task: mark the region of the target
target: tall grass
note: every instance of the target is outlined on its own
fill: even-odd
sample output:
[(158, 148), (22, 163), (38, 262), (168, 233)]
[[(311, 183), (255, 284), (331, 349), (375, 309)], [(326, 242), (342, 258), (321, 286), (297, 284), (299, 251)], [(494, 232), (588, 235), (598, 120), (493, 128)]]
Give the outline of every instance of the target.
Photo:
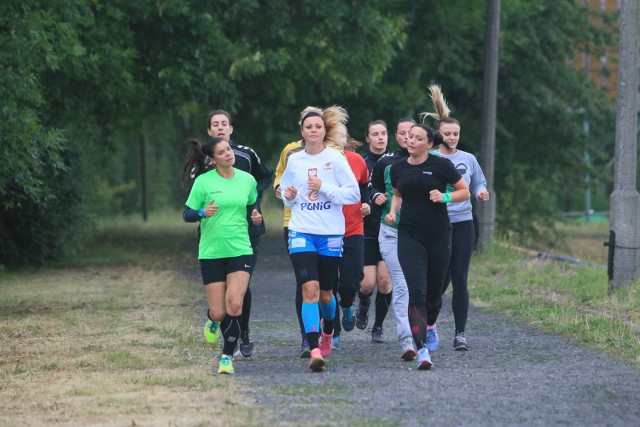
[(607, 351), (615, 356), (640, 365), (640, 282), (621, 287), (609, 296), (606, 270), (599, 268), (588, 268), (560, 262), (534, 258), (512, 250), (503, 245), (494, 244), (487, 253), (474, 258), (470, 275), (470, 294), (476, 304), (494, 312), (504, 313), (547, 330), (565, 335), (581, 343)]

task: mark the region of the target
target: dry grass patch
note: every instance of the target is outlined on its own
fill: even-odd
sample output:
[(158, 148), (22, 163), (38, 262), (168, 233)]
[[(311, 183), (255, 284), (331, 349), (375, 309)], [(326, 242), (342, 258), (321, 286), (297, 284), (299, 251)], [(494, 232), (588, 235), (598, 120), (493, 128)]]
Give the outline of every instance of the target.
[(194, 327), (194, 302), (202, 298), (202, 290), (197, 283), (186, 281), (175, 272), (158, 265), (144, 267), (136, 266), (49, 270), (32, 273), (3, 274), (0, 279), (0, 425), (237, 425), (255, 424), (256, 411), (239, 397), (232, 378), (212, 375), (212, 349), (202, 342), (201, 331)]

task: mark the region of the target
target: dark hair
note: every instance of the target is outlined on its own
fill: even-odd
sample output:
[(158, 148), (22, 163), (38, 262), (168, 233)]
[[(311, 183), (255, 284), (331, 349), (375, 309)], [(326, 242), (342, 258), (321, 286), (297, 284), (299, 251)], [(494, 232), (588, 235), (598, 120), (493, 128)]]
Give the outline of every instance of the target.
[(365, 138), (368, 138), (368, 135), (370, 128), (371, 127), (379, 124), (384, 126), (387, 131), (388, 128), (387, 123), (383, 120), (378, 119), (380, 120), (375, 120), (369, 123), (366, 127), (365, 134)]
[(417, 123), (413, 118), (409, 117), (404, 117), (398, 120), (398, 124), (408, 122), (415, 124)]
[(434, 141), (434, 145), (443, 145), (447, 150), (452, 152), (453, 148), (449, 146), (449, 145), (445, 143), (442, 134), (438, 131), (435, 132), (433, 143)]
[[(430, 126), (423, 124), (415, 124), (410, 128), (412, 129), (416, 127), (418, 127), (426, 131), (428, 141), (434, 142), (435, 145), (436, 141), (436, 134), (437, 134)], [(440, 141), (442, 141), (442, 137), (440, 134)]]
[(208, 160), (213, 157), (213, 153), (216, 146), (221, 142), (226, 140), (219, 137), (212, 137), (205, 145), (201, 144), (199, 140), (195, 138), (190, 138), (185, 141), (189, 145), (189, 149), (184, 158), (184, 162), (181, 175), (182, 185), (186, 191), (190, 191), (196, 178), (203, 173), (211, 169), (212, 167)]
[(319, 113), (315, 111), (311, 111), (307, 113), (306, 113), (302, 119), (301, 120), (300, 126), (303, 127), (304, 123), (305, 120), (310, 117), (319, 117), (324, 120), (322, 114)]
[(232, 126), (232, 119), (230, 113), (226, 111), (221, 109), (217, 109), (217, 110), (210, 111), (208, 114), (207, 123), (206, 129), (210, 129), (211, 125), (211, 120), (213, 116), (218, 115), (222, 115), (226, 116), (229, 122), (229, 126)]

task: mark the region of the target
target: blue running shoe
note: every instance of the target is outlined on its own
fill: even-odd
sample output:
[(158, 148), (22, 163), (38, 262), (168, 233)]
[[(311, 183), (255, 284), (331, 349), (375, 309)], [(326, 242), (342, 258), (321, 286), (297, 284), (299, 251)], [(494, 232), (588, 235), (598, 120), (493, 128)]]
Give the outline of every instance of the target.
[(340, 349), (341, 341), (341, 340), (340, 336), (334, 336), (332, 340), (332, 343), (333, 349)]
[(342, 326), (345, 331), (351, 331), (354, 329), (356, 320), (352, 307), (343, 308)]
[(429, 352), (427, 348), (421, 348), (418, 352), (416, 357), (417, 363), (417, 369), (420, 370), (426, 370), (430, 369), (433, 365)]
[(220, 334), (219, 323), (209, 320), (208, 319), (204, 326), (204, 337), (206, 342), (213, 344), (218, 340)]
[(300, 354), (300, 358), (308, 358), (310, 357), (311, 351), (309, 343), (306, 337), (304, 335), (302, 338)]
[(430, 351), (428, 352), (433, 352), (437, 350), (439, 345), (439, 339), (438, 337), (436, 325), (434, 323), (434, 327), (432, 329), (428, 329), (426, 335), (426, 348)]

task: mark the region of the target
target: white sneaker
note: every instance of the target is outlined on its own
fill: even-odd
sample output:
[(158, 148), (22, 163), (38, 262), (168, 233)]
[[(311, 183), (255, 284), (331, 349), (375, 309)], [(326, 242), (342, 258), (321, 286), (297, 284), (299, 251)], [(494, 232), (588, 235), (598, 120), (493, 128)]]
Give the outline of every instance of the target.
[(401, 359), (406, 361), (410, 361), (414, 360), (416, 356), (416, 352), (413, 343), (413, 337), (409, 336), (401, 339), (400, 341), (401, 351)]
[(430, 369), (433, 365), (428, 349), (426, 347), (422, 347), (424, 348), (419, 349), (417, 356), (417, 369), (420, 370), (426, 370)]

